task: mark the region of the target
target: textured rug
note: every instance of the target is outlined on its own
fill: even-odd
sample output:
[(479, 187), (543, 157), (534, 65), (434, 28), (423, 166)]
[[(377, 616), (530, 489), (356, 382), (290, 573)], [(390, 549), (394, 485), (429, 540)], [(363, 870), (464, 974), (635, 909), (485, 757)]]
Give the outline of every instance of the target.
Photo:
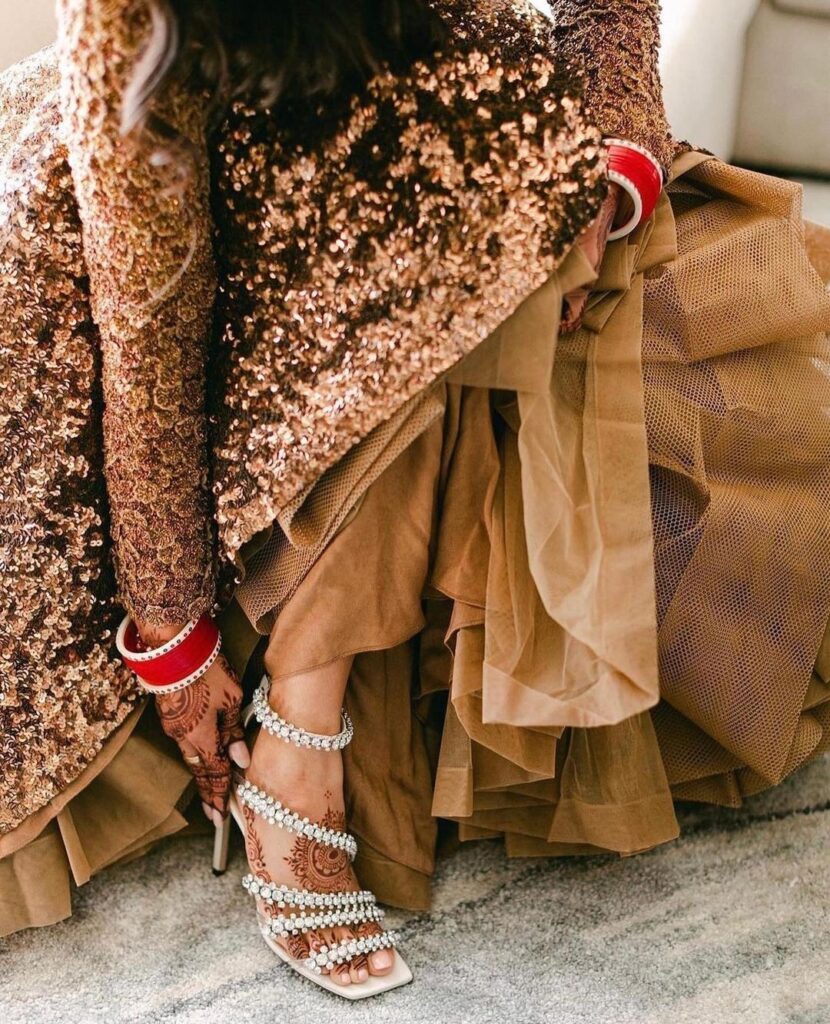
[(682, 814), (684, 837), (670, 846), (630, 859), (507, 860), (496, 842), (468, 844), (440, 866), (432, 914), (390, 914), (403, 934), (403, 948), (416, 976), (413, 984), (367, 1003), (346, 1004), (289, 973), (261, 943), (239, 882), (244, 852), (236, 846), (228, 874), (217, 880), (210, 873), (208, 839), (175, 839), (147, 857), (104, 874), (78, 892), (71, 922), (18, 935), (0, 944), (0, 1020), (5, 1024), (254, 1024), (259, 1022), (441, 1024), (814, 1024), (830, 1023), (830, 760), (823, 759), (738, 811), (688, 809)]

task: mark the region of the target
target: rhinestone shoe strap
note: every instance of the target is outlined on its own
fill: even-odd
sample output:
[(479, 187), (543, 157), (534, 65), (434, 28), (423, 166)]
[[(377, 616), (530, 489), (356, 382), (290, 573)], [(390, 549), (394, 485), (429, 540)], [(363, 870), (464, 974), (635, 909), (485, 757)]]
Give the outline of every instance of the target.
[(269, 918), (261, 925), (262, 929), (275, 936), (293, 935), (328, 927), (351, 926), (367, 922), (379, 923), (383, 919), (384, 913), (378, 906), (355, 906), (351, 909), (333, 910), (324, 913), (277, 915)]
[(337, 964), (349, 962), (359, 955), (372, 953), (378, 950), (396, 946), (398, 939), (397, 933), (390, 930), (373, 935), (349, 940), (332, 947), (322, 945), (319, 951), (303, 960), (304, 966), (316, 973), (322, 973), (323, 968), (330, 968)]
[(338, 734), (330, 735), (312, 733), (282, 718), (269, 704), (267, 693), (268, 677), (264, 676), (261, 686), (254, 691), (252, 703), (256, 719), (268, 733), (303, 748), (311, 748), (326, 751), (341, 751), (353, 738), (353, 727), (350, 717), (344, 708), (341, 712), (342, 729)]
[(289, 830), (334, 848), (345, 850), (352, 861), (357, 854), (357, 843), (354, 837), (348, 833), (335, 830), (311, 821), (306, 817), (302, 818), (277, 800), (246, 780), (237, 787), (237, 794), (241, 802), (250, 808), (267, 822)]
[(304, 889), (291, 888), (287, 886), (269, 882), (249, 873), (242, 878), (242, 885), (248, 892), (268, 905), (275, 905), (281, 908), (286, 906), (301, 909), (337, 908), (376, 903), (376, 898), (370, 890), (362, 890), (322, 893)]

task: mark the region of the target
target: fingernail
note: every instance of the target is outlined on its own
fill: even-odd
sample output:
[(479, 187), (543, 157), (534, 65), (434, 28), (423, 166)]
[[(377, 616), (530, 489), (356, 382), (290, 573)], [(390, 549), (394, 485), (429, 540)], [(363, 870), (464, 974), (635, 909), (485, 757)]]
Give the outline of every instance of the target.
[(375, 966), (382, 969), (391, 966), (392, 962), (392, 955), (386, 950), (375, 952), (374, 962)]
[(250, 754), (247, 747), (233, 749), (230, 753), (231, 758), (235, 764), (241, 768), (245, 769), (250, 766)]
[(208, 819), (213, 823), (214, 822), (213, 813), (213, 809), (206, 802), (202, 802), (202, 807), (203, 811)]
[(358, 979), (362, 982), (367, 980), (368, 976), (368, 970), (365, 968), (360, 968), (357, 973)]

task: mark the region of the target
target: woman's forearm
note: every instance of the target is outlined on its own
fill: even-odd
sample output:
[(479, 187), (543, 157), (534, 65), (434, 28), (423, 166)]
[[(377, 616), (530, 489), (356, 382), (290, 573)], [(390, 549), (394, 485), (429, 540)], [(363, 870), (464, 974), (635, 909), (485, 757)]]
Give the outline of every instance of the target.
[(666, 168), (671, 161), (672, 145), (663, 102), (659, 68), (660, 0), (549, 0), (555, 19), (553, 32), (558, 52), (563, 59), (576, 65), (586, 85), (586, 102), (591, 117), (605, 135), (625, 138), (647, 148)]
[(174, 180), (175, 168), (154, 165), (151, 146), (121, 135), (121, 103), (149, 29), (145, 3), (134, 0), (58, 0), (62, 104), (69, 154), (82, 226), (93, 313), (100, 336), (104, 408), (103, 420), (105, 467), (112, 536), (120, 597), (131, 613), (147, 624), (177, 624), (197, 616), (211, 606), (213, 594), (212, 516), (209, 490), (205, 404), (205, 368), (214, 283), (208, 203), (207, 162), (199, 110), (184, 95), (167, 97), (159, 116), (191, 143), (187, 173)]

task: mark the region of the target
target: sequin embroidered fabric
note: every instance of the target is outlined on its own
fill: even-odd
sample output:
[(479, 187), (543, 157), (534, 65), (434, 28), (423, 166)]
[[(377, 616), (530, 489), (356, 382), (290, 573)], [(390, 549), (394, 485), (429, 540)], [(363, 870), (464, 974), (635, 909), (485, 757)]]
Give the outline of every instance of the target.
[(662, 101), (662, 86), (659, 73), (660, 3), (656, 0), (550, 0), (554, 17), (554, 47), (559, 59), (569, 62), (585, 85), (585, 96), (590, 122), (599, 126), (606, 136), (627, 139), (644, 146), (668, 169), (675, 150)]
[(10, 828), (61, 791), (82, 771), (117, 725), (128, 715), (137, 695), (129, 673), (109, 654), (119, 616), (113, 575), (108, 563), (109, 537), (102, 472), (100, 359), (81, 245), (81, 227), (61, 133), (58, 74), (51, 53), (21, 63), (0, 79), (0, 389), (0, 652), (0, 833)]
[(104, 456), (112, 541), (120, 595), (130, 612), (155, 623), (182, 623), (209, 609), (213, 595), (212, 521), (209, 498), (205, 403), (205, 369), (214, 285), (208, 193), (207, 158), (200, 102), (181, 91), (167, 94), (158, 116), (192, 145), (188, 177), (167, 166), (157, 167), (151, 148), (121, 135), (122, 98), (146, 37), (147, 13), (144, 0), (62, 0), (58, 3), (61, 128), (83, 232), (83, 261), (89, 276), (91, 313), (99, 333), (104, 414)]
[[(267, 115), (239, 108), (210, 148), (218, 161), (218, 236), (212, 238), (203, 101), (183, 93), (168, 94), (158, 113), (191, 144), (192, 174), (177, 180), (150, 160), (151, 150), (119, 135), (125, 84), (148, 31), (144, 0), (59, 0), (60, 44), (0, 76), (0, 299), (3, 359), (2, 642), (0, 653), (3, 778), (0, 788), (0, 829), (9, 829), (75, 779), (134, 704), (135, 690), (111, 650), (116, 600), (149, 622), (183, 621), (210, 606), (215, 597), (214, 521), (227, 562), (240, 545), (359, 439), (470, 349), (550, 273), (596, 208), (604, 189), (598, 131), (583, 116), (578, 81), (558, 73), (549, 51), (549, 26), (528, 2), (434, 0), (453, 35), (453, 47), (400, 78), (380, 74), (363, 96), (301, 120), (288, 135)], [(219, 247), (224, 278), (215, 343), (222, 348), (211, 382), (217, 516), (212, 515), (205, 390), (216, 279), (211, 243)]]
[(407, 75), (379, 74), (359, 96), (262, 112), (239, 105), (225, 126), (217, 152), (216, 191), (222, 293), (217, 313), (224, 391), (216, 406), (217, 517), (223, 551), (230, 559), (292, 499), (370, 431), (474, 348), (552, 273), (583, 226), (592, 219), (605, 186), (599, 132), (585, 122), (576, 85), (558, 75), (552, 56), (547, 21), (528, 4), (494, 3), (472, 5), (434, 4), (442, 14), (458, 16), (453, 49), (416, 63)]

